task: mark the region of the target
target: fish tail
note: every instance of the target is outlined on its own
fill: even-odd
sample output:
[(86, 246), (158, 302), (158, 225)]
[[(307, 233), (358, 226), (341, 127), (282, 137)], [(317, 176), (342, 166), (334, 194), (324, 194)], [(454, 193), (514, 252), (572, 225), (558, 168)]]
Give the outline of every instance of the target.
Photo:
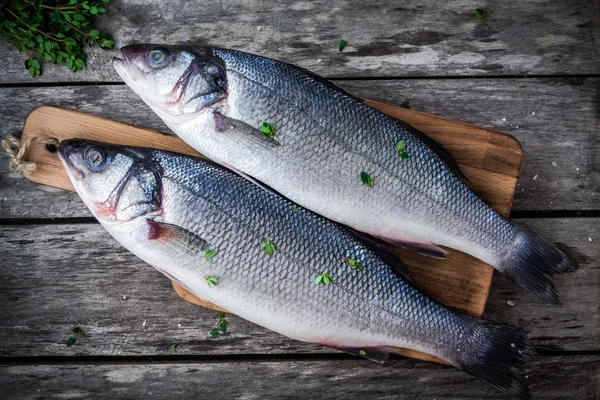
[(525, 375), (521, 367), (524, 361), (536, 355), (535, 351), (528, 342), (526, 332), (519, 328), (493, 323), (488, 321), (475, 319), (471, 336), (466, 347), (461, 351), (455, 353), (453, 364), (457, 367), (494, 386), (503, 391), (522, 399), (531, 399), (528, 387), (525, 381)]
[(531, 293), (552, 304), (559, 304), (558, 297), (551, 279), (552, 275), (577, 270), (578, 265), (568, 256), (551, 243), (520, 225), (512, 225), (517, 229), (513, 245), (504, 255), (498, 268), (499, 271), (506, 275)]

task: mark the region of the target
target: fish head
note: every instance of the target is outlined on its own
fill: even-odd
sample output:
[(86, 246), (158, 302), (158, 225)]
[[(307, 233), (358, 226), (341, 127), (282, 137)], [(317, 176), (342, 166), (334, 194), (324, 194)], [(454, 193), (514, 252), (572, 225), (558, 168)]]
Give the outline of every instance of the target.
[(60, 142), (58, 153), (72, 183), (79, 195), (94, 215), (101, 223), (112, 224), (126, 222), (150, 214), (157, 215), (161, 213), (161, 178), (160, 164), (152, 161), (152, 150), (116, 146), (78, 139), (71, 139)]
[(176, 124), (189, 120), (203, 110), (220, 101), (226, 97), (226, 75), (224, 66), (221, 60), (211, 54), (210, 49), (201, 49), (191, 50), (178, 46), (168, 46), (148, 44), (134, 44), (121, 48), (122, 58), (113, 58), (113, 65), (117, 72), (129, 87), (133, 90), (166, 122)]

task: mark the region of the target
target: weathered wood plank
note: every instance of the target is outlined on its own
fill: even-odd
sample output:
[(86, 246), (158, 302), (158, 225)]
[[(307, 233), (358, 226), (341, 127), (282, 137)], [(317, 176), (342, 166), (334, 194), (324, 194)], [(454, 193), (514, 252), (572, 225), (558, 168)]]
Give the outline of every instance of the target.
[[(0, 384), (11, 399), (74, 398), (112, 399), (181, 398), (202, 394), (199, 398), (224, 399), (240, 398), (247, 399), (363, 399), (367, 398), (388, 399), (513, 399), (496, 389), (463, 372), (451, 368), (405, 359), (379, 364), (361, 360), (344, 360), (209, 362), (115, 365), (0, 365)], [(528, 381), (534, 399), (596, 399), (600, 394), (600, 356), (538, 357), (527, 364)]]
[[(408, 104), (411, 108), (509, 133), (517, 138), (523, 146), (525, 154), (524, 165), (512, 210), (582, 210), (597, 209), (600, 201), (600, 159), (596, 150), (600, 147), (597, 122), (597, 104), (596, 93), (600, 87), (600, 78), (581, 79), (542, 79), (426, 80), (348, 81), (338, 82), (342, 87), (357, 95), (395, 104)], [(144, 127), (167, 131), (162, 123), (133, 92), (124, 86), (73, 86), (54, 88), (0, 88), (0, 108), (2, 112), (1, 136), (19, 132), (28, 113), (38, 106), (46, 104), (72, 108)], [(75, 194), (63, 192), (33, 184), (8, 171), (8, 158), (3, 153), (0, 157), (0, 218), (40, 218), (86, 216), (90, 215)]]
[[(228, 317), (228, 334), (212, 339), (206, 334), (217, 323), (217, 313), (187, 303), (178, 298), (167, 279), (137, 259), (118, 244), (97, 224), (29, 225), (0, 227), (0, 356), (85, 355), (173, 355), (170, 344), (179, 343), (176, 354), (245, 354), (318, 353), (334, 351), (318, 346), (294, 341), (233, 316)], [(555, 282), (564, 304), (558, 307), (545, 304), (506, 280), (496, 278), (492, 290), (489, 312), (483, 315), (496, 321), (518, 325), (530, 331), (534, 346), (559, 350), (600, 350), (600, 300), (598, 296), (600, 284), (600, 218), (525, 220), (525, 224), (551, 240), (556, 241), (583, 266), (578, 272), (557, 277)], [(69, 348), (64, 345), (74, 326), (81, 326), (87, 337)], [(509, 299), (517, 305), (509, 307), (506, 303)], [(590, 236), (597, 242), (588, 242)]]
[[(291, 5), (286, 2), (263, 2), (259, 0), (190, 2), (183, 0), (165, 2), (155, 1), (142, 7), (137, 0), (114, 0), (108, 5), (106, 17), (98, 24), (121, 45), (132, 42), (205, 43), (248, 51), (294, 63), (324, 76), (344, 77), (490, 75), (555, 74), (590, 74), (600, 72), (598, 25), (600, 20), (597, 6), (593, 1), (577, 0), (551, 2), (503, 0), (484, 4), (473, 0), (446, 2), (431, 0), (402, 4), (389, 0), (365, 1), (299, 1)], [(111, 57), (117, 53), (89, 49), (88, 69), (73, 75), (63, 66), (45, 65), (44, 74), (35, 82), (76, 81), (119, 81), (110, 64)], [(5, 57), (0, 76), (1, 83), (34, 82), (23, 67), (23, 56), (2, 39), (0, 51)], [(480, 22), (474, 18), (475, 9), (483, 5), (490, 14)], [(341, 54), (337, 47), (340, 39), (348, 40), (348, 46)]]

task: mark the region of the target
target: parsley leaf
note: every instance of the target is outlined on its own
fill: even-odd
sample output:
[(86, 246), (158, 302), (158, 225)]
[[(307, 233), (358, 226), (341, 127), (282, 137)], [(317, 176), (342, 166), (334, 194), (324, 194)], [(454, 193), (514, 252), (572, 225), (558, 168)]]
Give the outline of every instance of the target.
[(396, 143), (396, 147), (398, 155), (403, 159), (405, 159), (409, 158), (409, 157), (405, 150), (405, 142), (402, 140), (401, 140)]
[(352, 268), (362, 271), (364, 270), (364, 266), (355, 260), (356, 259), (344, 257), (343, 260)]
[(212, 330), (208, 332), (209, 336), (214, 337), (215, 337), (219, 336), (219, 332), (220, 331), (212, 329), (214, 330)]
[(369, 174), (363, 171), (363, 172), (360, 173), (360, 178), (363, 184), (367, 186), (372, 187), (373, 183), (373, 180)]
[(205, 276), (205, 279), (207, 283), (209, 288), (213, 288), (211, 287), (218, 284), (218, 279), (213, 275), (209, 276)]
[(170, 349), (172, 350), (176, 350), (178, 346), (178, 344), (176, 343), (174, 343), (170, 345)]
[(476, 11), (475, 15), (475, 19), (480, 20), (481, 20), (486, 16), (489, 14), (489, 13), (482, 8), (477, 8)]
[(77, 326), (72, 329), (72, 331), (75, 335), (75, 336), (79, 338), (84, 339), (85, 337), (81, 328)]
[(216, 250), (214, 249), (210, 249), (204, 253), (204, 258), (208, 260), (212, 258), (213, 258), (216, 253)]
[(75, 343), (77, 339), (74, 337), (70, 337), (66, 342), (66, 346), (69, 347), (73, 346)]
[(263, 122), (260, 129), (263, 134), (267, 137), (274, 137), (275, 133), (275, 129), (272, 124), (271, 124), (267, 122)]
[(343, 39), (339, 41), (338, 48), (339, 52), (342, 52), (346, 46), (347, 45), (347, 41)]
[(322, 284), (323, 285), (328, 285), (333, 281), (332, 276), (326, 273), (320, 273), (322, 274), (318, 274), (314, 281), (316, 285)]
[(275, 252), (275, 247), (273, 243), (271, 242), (270, 238), (266, 238), (268, 239), (263, 243), (263, 247), (268, 256), (273, 256)]

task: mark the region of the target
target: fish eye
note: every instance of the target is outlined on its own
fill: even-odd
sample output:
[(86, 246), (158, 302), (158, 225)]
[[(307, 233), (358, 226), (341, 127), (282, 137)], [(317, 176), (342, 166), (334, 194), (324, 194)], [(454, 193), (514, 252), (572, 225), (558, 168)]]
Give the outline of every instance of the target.
[(165, 63), (169, 54), (167, 50), (162, 48), (155, 48), (148, 51), (147, 57), (149, 64), (155, 67), (157, 67)]
[(87, 165), (92, 171), (97, 172), (103, 171), (107, 164), (108, 158), (104, 150), (96, 147), (89, 147), (84, 154), (84, 159)]

